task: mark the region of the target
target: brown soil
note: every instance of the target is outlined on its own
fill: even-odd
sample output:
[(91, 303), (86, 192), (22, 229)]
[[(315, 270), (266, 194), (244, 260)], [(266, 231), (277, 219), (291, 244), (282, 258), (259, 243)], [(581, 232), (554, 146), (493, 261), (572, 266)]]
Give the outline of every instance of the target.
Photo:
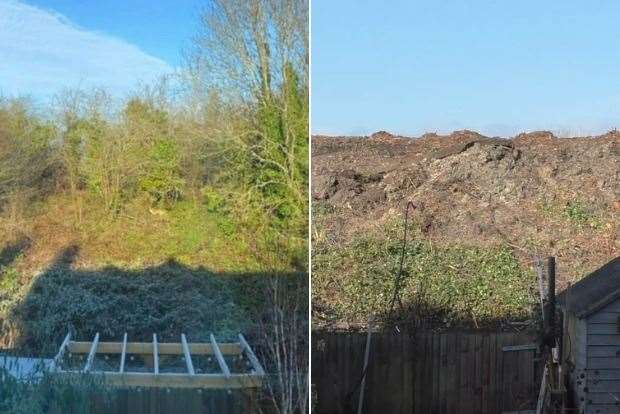
[(511, 246), (524, 265), (531, 266), (532, 259), (538, 255), (553, 255), (557, 257), (559, 284), (562, 288), (620, 254), (620, 132), (614, 131), (594, 137), (559, 138), (548, 132), (524, 133), (510, 139), (486, 137), (471, 131), (457, 131), (446, 137), (431, 133), (418, 138), (397, 136), (382, 131), (367, 137), (336, 137), (314, 136), (312, 143), (312, 193), (314, 208), (330, 207), (320, 221), (322, 228), (314, 230), (327, 233), (334, 242), (346, 242), (356, 235), (380, 227), (388, 221), (402, 216), (405, 205), (410, 200), (416, 204), (416, 222), (425, 236), (438, 242), (459, 243), (487, 246), (502, 244)]

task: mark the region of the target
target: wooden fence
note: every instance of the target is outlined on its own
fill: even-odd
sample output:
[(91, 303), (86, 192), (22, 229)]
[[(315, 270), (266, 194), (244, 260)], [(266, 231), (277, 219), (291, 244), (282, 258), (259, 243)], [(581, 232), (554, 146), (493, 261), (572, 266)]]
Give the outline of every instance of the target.
[[(534, 349), (509, 348), (534, 342), (535, 338), (530, 334), (463, 332), (440, 333), (424, 332), (413, 335), (389, 333), (373, 333), (365, 385), (364, 413), (491, 414), (535, 408), (540, 381), (541, 368)], [(312, 371), (313, 413), (355, 413), (363, 368), (366, 333), (330, 333), (314, 332), (312, 339)]]
[(53, 406), (49, 412), (53, 414), (80, 414), (84, 413), (97, 414), (113, 413), (124, 414), (157, 414), (180, 413), (186, 414), (219, 413), (240, 414), (261, 412), (255, 393), (244, 390), (208, 390), (186, 389), (144, 388), (140, 389), (123, 389), (110, 392), (103, 396), (98, 393), (92, 393), (87, 401), (70, 401)]

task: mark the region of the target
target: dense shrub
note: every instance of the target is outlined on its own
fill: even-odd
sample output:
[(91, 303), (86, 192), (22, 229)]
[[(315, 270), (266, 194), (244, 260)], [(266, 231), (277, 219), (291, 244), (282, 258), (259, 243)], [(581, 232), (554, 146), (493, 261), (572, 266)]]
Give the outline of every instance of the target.
[[(439, 324), (477, 326), (493, 325), (511, 319), (521, 319), (529, 316), (533, 305), (534, 275), (523, 269), (508, 247), (484, 248), (462, 245), (437, 245), (422, 238), (415, 238), (407, 246), (405, 253), (403, 277), (398, 294), (399, 302), (395, 307), (399, 317), (423, 319)], [(371, 313), (382, 319), (388, 316), (393, 298), (402, 250), (402, 241), (398, 237), (399, 233), (391, 226), (384, 234), (373, 234), (357, 238), (352, 243), (338, 247), (318, 244), (313, 250), (313, 295), (319, 309), (324, 309), (326, 315), (336, 321), (364, 322)]]

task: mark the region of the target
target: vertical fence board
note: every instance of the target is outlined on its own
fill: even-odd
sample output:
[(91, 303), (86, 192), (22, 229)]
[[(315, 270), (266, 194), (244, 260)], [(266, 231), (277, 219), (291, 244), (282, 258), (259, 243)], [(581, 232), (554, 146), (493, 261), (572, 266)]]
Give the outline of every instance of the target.
[(497, 334), (489, 334), (489, 353), (487, 357), (488, 361), (488, 376), (486, 384), (487, 389), (485, 405), (486, 407), (486, 412), (490, 414), (495, 413), (495, 408), (493, 404), (496, 397), (496, 371), (497, 367), (496, 363), (497, 343)]
[(481, 408), (480, 412), (483, 414), (492, 414), (494, 413), (489, 413), (487, 401), (488, 401), (489, 383), (489, 379), (490, 375), (489, 370), (490, 365), (489, 360), (491, 356), (490, 353), (490, 338), (488, 334), (484, 334), (481, 339), (482, 339), (481, 346), (481, 373), (480, 384), (481, 404)]

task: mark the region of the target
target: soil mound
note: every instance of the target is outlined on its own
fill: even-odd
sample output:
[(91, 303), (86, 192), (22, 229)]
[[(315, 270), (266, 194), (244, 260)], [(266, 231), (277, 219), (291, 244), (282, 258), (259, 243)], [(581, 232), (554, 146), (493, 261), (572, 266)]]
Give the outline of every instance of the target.
[(620, 254), (620, 134), (616, 131), (593, 137), (558, 138), (548, 131), (524, 133), (512, 138), (487, 137), (473, 131), (463, 130), (444, 136), (432, 133), (417, 137), (396, 136), (382, 130), (368, 137), (313, 137), (312, 182), (312, 195), (316, 209), (321, 209), (323, 231), (329, 233), (333, 239), (345, 242), (360, 233), (401, 216), (407, 201), (412, 200), (418, 206), (416, 222), (427, 238), (445, 243), (464, 243), (483, 246), (510, 245), (524, 265), (530, 266), (535, 255), (553, 255), (557, 257), (560, 288), (578, 279)]

